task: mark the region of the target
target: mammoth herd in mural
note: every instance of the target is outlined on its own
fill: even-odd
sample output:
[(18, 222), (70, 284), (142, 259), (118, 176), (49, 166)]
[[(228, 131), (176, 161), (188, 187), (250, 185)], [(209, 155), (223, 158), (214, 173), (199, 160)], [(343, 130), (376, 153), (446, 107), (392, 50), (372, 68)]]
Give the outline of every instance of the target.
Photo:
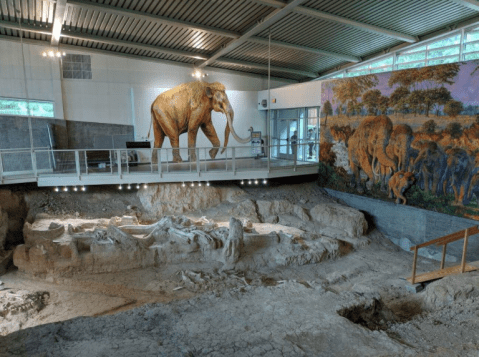
[(355, 130), (347, 126), (334, 126), (330, 128), (333, 138), (337, 141), (344, 141), (348, 148), (349, 163), (352, 172), (351, 181), (351, 186), (356, 188), (359, 193), (364, 193), (364, 188), (361, 182), (360, 169), (366, 174), (367, 178), (365, 185), (367, 190), (371, 190), (374, 183), (379, 182), (381, 191), (389, 193), (389, 197), (397, 197), (396, 203), (407, 203), (403, 192), (415, 184), (425, 191), (437, 196), (450, 193), (455, 195), (453, 205), (460, 206), (469, 203), (474, 194), (479, 198), (479, 153), (474, 153), (479, 146), (479, 123), (472, 124), (470, 128), (464, 130), (460, 136), (444, 131), (439, 133), (435, 132), (419, 131), (414, 133), (411, 127), (405, 123), (394, 126), (390, 118), (386, 115), (366, 117)]

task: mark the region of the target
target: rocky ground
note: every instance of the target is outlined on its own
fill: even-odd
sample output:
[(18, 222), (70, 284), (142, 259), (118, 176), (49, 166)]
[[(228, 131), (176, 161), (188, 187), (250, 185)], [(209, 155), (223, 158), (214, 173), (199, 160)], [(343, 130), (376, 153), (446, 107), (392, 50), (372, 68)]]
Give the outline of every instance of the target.
[[(285, 264), (226, 270), (221, 262), (192, 262), (168, 264), (113, 273), (34, 277), (11, 268), (0, 280), (0, 356), (417, 356), (478, 356), (479, 346), (479, 273), (469, 273), (436, 281), (418, 293), (409, 292), (405, 279), (410, 273), (412, 256), (387, 240), (377, 230), (369, 229), (365, 236), (353, 238), (344, 232), (344, 242), (352, 247), (348, 251), (315, 264)], [(218, 224), (226, 226), (231, 215), (245, 215), (259, 234), (281, 229), (284, 233), (293, 235), (311, 228), (298, 218), (299, 206), (309, 215), (319, 203), (336, 203), (312, 183), (296, 185), (273, 185), (268, 188), (219, 187), (207, 195), (190, 191), (186, 196), (176, 187), (170, 187), (167, 192), (151, 187), (139, 193), (92, 192), (63, 207), (57, 200), (69, 202), (64, 194), (55, 196), (48, 192), (30, 194), (28, 212), (57, 214), (59, 218), (108, 218), (114, 215), (135, 214), (141, 222), (148, 223), (167, 213), (188, 215), (192, 220), (202, 216), (213, 217)], [(419, 257), (418, 272), (436, 268), (438, 262)], [(323, 232), (341, 241), (337, 228)], [(175, 193), (177, 198), (173, 203), (167, 199)], [(104, 214), (103, 208), (111, 209), (114, 213)], [(110, 195), (106, 201), (97, 195)]]

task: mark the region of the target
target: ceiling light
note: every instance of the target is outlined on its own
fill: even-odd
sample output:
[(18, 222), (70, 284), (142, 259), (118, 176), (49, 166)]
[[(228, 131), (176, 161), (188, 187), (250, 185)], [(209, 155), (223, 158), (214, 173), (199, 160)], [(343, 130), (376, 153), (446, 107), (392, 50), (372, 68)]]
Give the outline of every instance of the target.
[(256, 186), (258, 184), (258, 180), (256, 178), (255, 182)]
[(138, 183), (136, 186), (137, 189), (140, 189), (140, 185)]
[(252, 183), (251, 179), (250, 181), (249, 179), (248, 184), (251, 185)]
[(244, 185), (244, 181), (242, 179), (241, 184), (242, 185)]
[(50, 50), (47, 52), (49, 57), (54, 57), (55, 53), (54, 55), (54, 51)]
[(267, 182), (267, 180), (265, 178), (263, 181), (263, 184), (266, 184)]
[(55, 192), (59, 192), (59, 188), (57, 187), (55, 187), (54, 190)]
[(207, 182), (207, 186), (210, 186), (210, 184), (211, 183)]
[(43, 57), (47, 57), (47, 53), (44, 51), (43, 50), (42, 55)]
[(200, 181), (198, 184), (198, 186), (200, 186), (201, 188), (202, 185)]
[(145, 183), (144, 185), (143, 185), (144, 190), (145, 189), (149, 186)]
[(192, 181), (191, 186), (192, 187), (194, 187), (194, 183)]
[(119, 185), (118, 189), (121, 190), (122, 190), (123, 187), (121, 186), (123, 185)]
[(68, 187), (65, 186), (63, 189), (64, 192), (68, 192)]
[(186, 186), (184, 182), (182, 183), (182, 187), (185, 187)]
[(130, 190), (131, 189), (131, 185), (129, 184), (128, 183), (127, 189)]
[(84, 191), (86, 191), (86, 187), (84, 186), (82, 186), (81, 190)]
[(72, 189), (76, 192), (78, 191), (78, 188), (76, 186)]

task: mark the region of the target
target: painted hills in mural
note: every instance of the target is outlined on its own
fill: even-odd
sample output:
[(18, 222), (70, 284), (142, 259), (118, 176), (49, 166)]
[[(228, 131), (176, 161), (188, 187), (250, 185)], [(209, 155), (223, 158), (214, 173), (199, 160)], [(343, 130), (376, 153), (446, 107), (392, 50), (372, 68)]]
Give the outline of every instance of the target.
[(324, 186), (351, 193), (363, 194), (380, 199), (394, 199), (396, 203), (402, 203), (451, 214), (479, 219), (479, 93), (479, 61), (462, 62), (340, 79), (323, 82), (322, 87), (321, 126), (321, 182)]

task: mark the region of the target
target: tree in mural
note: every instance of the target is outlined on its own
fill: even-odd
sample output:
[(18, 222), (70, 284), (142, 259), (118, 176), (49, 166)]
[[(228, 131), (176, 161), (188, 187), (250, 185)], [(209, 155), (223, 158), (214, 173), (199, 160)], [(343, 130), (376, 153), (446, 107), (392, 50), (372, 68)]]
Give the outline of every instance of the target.
[(398, 86), (393, 92), (390, 97), (389, 101), (390, 106), (392, 106), (396, 113), (396, 114), (401, 113), (405, 114), (408, 105), (407, 98), (409, 97), (410, 93), (409, 89), (407, 87), (403, 86)]
[(332, 88), (335, 100), (341, 105), (339, 106), (345, 106), (345, 113), (350, 113), (351, 112), (347, 109), (356, 108), (363, 93), (372, 88), (378, 84), (378, 79), (375, 74), (362, 76), (349, 78), (345, 78), (337, 81), (335, 85)]
[(444, 112), (452, 118), (456, 118), (463, 109), (463, 105), (462, 102), (454, 100), (450, 100), (445, 104), (444, 108)]
[(368, 110), (368, 114), (372, 115), (376, 115), (379, 108), (379, 101), (381, 97), (381, 91), (377, 89), (373, 89), (366, 91), (362, 96), (362, 102), (367, 109)]
[(381, 96), (378, 101), (378, 107), (381, 112), (381, 114), (386, 114), (390, 104), (390, 101), (388, 97), (386, 96)]
[(437, 124), (435, 121), (431, 119), (423, 123), (422, 128), (423, 131), (430, 134), (435, 132), (436, 128), (437, 128)]
[[(388, 81), (388, 85), (391, 87), (399, 85), (396, 89), (404, 87), (410, 92), (408, 96), (405, 100), (400, 96), (393, 100), (395, 106), (407, 104), (409, 108), (413, 111), (415, 115), (422, 111), (424, 111), (427, 118), (432, 108), (436, 107), (436, 113), (439, 113), (439, 107), (446, 104), (447, 101), (451, 100), (451, 92), (443, 86), (446, 84), (450, 85), (455, 84), (453, 80), (459, 72), (460, 68), (459, 64), (454, 63), (437, 66), (419, 68), (393, 72)], [(404, 94), (406, 90), (402, 89), (398, 94)]]
[(323, 105), (322, 111), (325, 115), (325, 124), (324, 124), (326, 127), (328, 115), (332, 115), (333, 113), (333, 109), (330, 101), (328, 100), (326, 100)]

